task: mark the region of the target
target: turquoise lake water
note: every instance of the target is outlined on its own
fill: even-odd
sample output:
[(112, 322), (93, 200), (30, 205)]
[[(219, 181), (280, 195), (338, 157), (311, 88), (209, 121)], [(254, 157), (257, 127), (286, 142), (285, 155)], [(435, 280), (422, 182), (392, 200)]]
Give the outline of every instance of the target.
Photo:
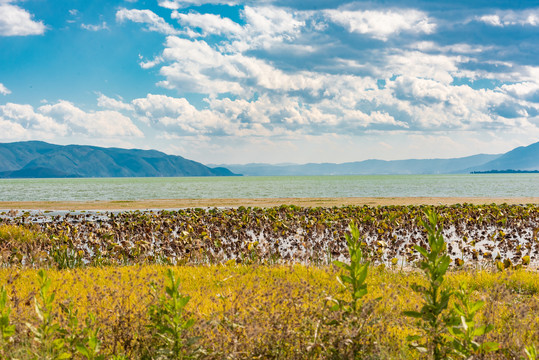
[(292, 197), (413, 197), (426, 196), (449, 197), (518, 197), (539, 196), (539, 174), (466, 174), (464, 175), (393, 175), (351, 176), (298, 176), (266, 177), (207, 177), (185, 178), (93, 178), (71, 179), (0, 179), (0, 201), (77, 201), (110, 200), (165, 199), (182, 198), (186, 199), (213, 198), (269, 198)]

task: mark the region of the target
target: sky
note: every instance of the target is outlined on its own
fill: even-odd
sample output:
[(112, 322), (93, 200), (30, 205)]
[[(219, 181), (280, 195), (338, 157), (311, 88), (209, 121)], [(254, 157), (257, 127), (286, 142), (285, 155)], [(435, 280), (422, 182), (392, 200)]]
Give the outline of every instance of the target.
[(485, 153), (496, 154), (539, 141), (539, 1), (463, 0), (394, 0), (372, 1), (316, 0), (0, 0), (0, 142), (39, 140), (57, 144), (79, 144), (127, 148), (155, 149), (208, 164), (344, 162), (372, 159), (449, 158)]

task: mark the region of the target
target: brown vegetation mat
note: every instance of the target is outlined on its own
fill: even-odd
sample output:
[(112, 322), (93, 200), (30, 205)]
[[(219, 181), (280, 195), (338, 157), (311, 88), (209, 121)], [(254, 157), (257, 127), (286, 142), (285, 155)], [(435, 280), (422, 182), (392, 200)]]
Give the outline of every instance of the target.
[(170, 209), (200, 207), (237, 207), (241, 206), (250, 207), (272, 207), (282, 205), (293, 205), (305, 207), (324, 207), (358, 205), (380, 206), (393, 205), (447, 205), (468, 203), (477, 205), (486, 204), (539, 204), (539, 197), (496, 198), (482, 197), (349, 197), (345, 198), (269, 198), (247, 199), (167, 199), (133, 200), (91, 201), (25, 201), (21, 202), (9, 201), (0, 201), (0, 209), (73, 210), (119, 210)]

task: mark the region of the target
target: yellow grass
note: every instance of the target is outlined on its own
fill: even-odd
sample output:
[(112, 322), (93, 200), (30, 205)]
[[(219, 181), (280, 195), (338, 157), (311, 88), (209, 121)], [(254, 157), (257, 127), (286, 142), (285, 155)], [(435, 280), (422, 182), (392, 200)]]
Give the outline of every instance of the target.
[[(336, 280), (336, 270), (330, 267), (319, 268), (298, 265), (282, 266), (235, 266), (212, 265), (176, 267), (172, 268), (181, 283), (181, 292), (192, 296), (186, 310), (196, 319), (195, 334), (201, 336), (200, 344), (212, 354), (231, 354), (238, 358), (248, 358), (255, 353), (268, 354), (276, 348), (294, 358), (301, 358), (316, 338), (326, 339), (326, 347), (343, 345), (345, 332), (323, 324), (333, 316), (325, 305), (328, 298), (346, 298)], [(150, 265), (144, 266), (91, 268), (48, 272), (57, 295), (56, 303), (72, 301), (82, 318), (88, 312), (95, 313), (101, 326), (104, 345), (108, 353), (124, 353), (134, 359), (147, 334), (147, 307), (152, 301), (150, 284), (155, 283), (162, 294), (167, 266)], [(463, 283), (476, 288), (475, 297), (486, 301), (480, 321), (494, 324), (496, 328), (488, 338), (499, 343), (511, 354), (518, 356), (526, 344), (539, 343), (539, 273), (530, 271), (500, 272), (462, 270), (449, 273), (446, 280), (448, 286), (454, 288)], [(410, 284), (423, 282), (420, 272), (371, 268), (368, 279), (369, 293), (365, 302), (380, 297), (380, 301), (372, 304), (370, 331), (374, 336), (377, 355), (395, 358), (413, 358), (417, 356), (407, 350), (405, 336), (415, 332), (411, 320), (401, 315), (402, 310), (417, 309), (420, 299), (411, 289)], [(36, 322), (32, 301), (37, 289), (37, 270), (1, 269), (0, 282), (6, 284), (13, 312), (12, 319), (21, 329), (23, 322)], [(324, 358), (322, 351), (317, 357)]]

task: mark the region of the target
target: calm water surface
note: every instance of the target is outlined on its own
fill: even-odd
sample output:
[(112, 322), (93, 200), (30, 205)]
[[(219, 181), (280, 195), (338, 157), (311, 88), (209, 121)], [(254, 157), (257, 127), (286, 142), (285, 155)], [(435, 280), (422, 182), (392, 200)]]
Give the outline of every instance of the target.
[(207, 198), (268, 198), (291, 197), (412, 197), (425, 196), (448, 197), (518, 197), (539, 196), (539, 174), (468, 174), (464, 175), (395, 175), (349, 176), (221, 177), (171, 178), (94, 178), (72, 179), (0, 179), (0, 201), (73, 201), (161, 199), (186, 198), (192, 199)]

